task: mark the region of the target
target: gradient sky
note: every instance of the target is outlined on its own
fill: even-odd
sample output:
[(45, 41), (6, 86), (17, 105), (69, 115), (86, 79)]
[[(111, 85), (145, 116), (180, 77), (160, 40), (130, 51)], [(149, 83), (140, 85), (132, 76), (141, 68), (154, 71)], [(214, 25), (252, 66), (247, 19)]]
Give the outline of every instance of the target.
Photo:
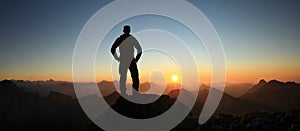
[[(295, 81), (300, 82), (300, 63), (299, 59), (300, 55), (300, 7), (300, 2), (296, 0), (286, 0), (282, 1), (272, 0), (262, 0), (242, 1), (236, 0), (228, 1), (206, 0), (208, 1), (188, 0), (201, 10), (208, 18), (215, 28), (219, 36), (222, 41), (225, 52), (227, 65), (227, 80), (230, 82), (249, 82), (254, 83), (263, 78), (267, 80), (274, 79), (278, 79), (284, 81)], [(94, 13), (111, 1), (99, 0), (69, 0), (65, 1), (57, 0), (29, 0), (25, 1), (17, 0), (2, 0), (0, 3), (0, 61), (0, 79), (13, 79), (42, 80), (51, 79), (72, 81), (72, 55), (76, 40), (83, 26)], [(184, 37), (193, 46), (197, 47), (199, 45), (189, 33), (188, 30), (184, 31), (174, 22), (167, 26), (163, 25), (161, 21), (168, 21), (168, 19), (161, 18), (153, 16), (143, 16), (129, 19), (115, 27), (106, 38), (106, 45), (101, 48), (108, 49), (115, 37), (119, 36), (123, 24), (128, 23), (132, 25), (133, 33), (150, 27), (154, 25), (161, 25), (155, 28), (167, 30), (177, 35)], [(199, 70), (203, 77), (202, 78), (204, 82), (209, 82), (210, 72), (210, 66), (205, 51), (202, 52), (200, 44), (200, 52), (195, 53), (196, 57), (199, 57)], [(111, 60), (112, 56), (99, 54), (96, 58), (105, 57)], [(109, 79), (110, 76), (99, 74), (100, 79)], [(104, 66), (99, 63), (100, 67)], [(143, 59), (142, 55), (141, 64)]]

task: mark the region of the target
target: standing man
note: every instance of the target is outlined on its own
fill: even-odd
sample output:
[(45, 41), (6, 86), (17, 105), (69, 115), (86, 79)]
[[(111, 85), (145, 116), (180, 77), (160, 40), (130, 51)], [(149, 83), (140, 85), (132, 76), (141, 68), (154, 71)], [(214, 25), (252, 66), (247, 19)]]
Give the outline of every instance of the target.
[[(142, 49), (139, 43), (135, 38), (135, 37), (130, 34), (130, 26), (126, 24), (123, 28), (123, 33), (120, 37), (116, 39), (111, 48), (111, 52), (114, 58), (118, 61), (119, 61), (119, 65), (120, 83), (120, 89), (121, 95), (125, 96), (126, 94), (126, 85), (127, 73), (128, 69), (130, 70), (132, 81), (133, 82), (132, 86), (136, 91), (132, 90), (133, 95), (138, 92), (139, 86), (139, 73), (137, 68), (137, 64), (136, 64), (140, 58), (142, 54)], [(137, 54), (135, 58), (134, 56), (134, 48), (136, 48), (137, 52)], [(119, 47), (119, 51), (120, 55), (118, 56), (117, 52), (116, 54), (116, 48)]]

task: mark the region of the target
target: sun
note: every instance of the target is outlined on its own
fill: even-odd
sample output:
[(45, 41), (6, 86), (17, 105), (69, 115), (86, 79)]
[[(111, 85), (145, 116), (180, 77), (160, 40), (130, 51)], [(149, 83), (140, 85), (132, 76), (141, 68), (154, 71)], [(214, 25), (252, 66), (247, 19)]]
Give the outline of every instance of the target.
[(177, 75), (173, 75), (172, 77), (172, 81), (175, 82), (179, 81), (178, 80), (178, 76)]

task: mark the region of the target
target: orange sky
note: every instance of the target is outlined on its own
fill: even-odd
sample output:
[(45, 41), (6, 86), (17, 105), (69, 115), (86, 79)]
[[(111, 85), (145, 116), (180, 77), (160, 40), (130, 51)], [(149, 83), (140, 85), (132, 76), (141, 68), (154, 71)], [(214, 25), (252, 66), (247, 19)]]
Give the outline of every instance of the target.
[[(300, 78), (296, 72), (300, 72), (299, 68), (292, 65), (288, 68), (284, 68), (283, 65), (279, 65), (270, 67), (266, 65), (256, 66), (248, 65), (250, 66), (241, 66), (229, 64), (228, 63), (227, 72), (227, 82), (240, 83), (257, 83), (261, 79), (269, 80), (276, 79), (282, 81), (291, 81), (300, 82)], [(72, 81), (72, 74), (70, 69), (66, 70), (52, 71), (38, 70), (40, 71), (29, 71), (24, 73), (12, 72), (1, 73), (0, 79), (12, 79), (35, 80), (46, 80), (50, 79), (68, 81)], [(199, 69), (200, 73), (199, 74), (201, 83), (210, 83), (211, 72), (209, 68), (207, 69)], [(143, 82), (149, 81), (151, 75), (151, 71), (140, 70), (140, 80)], [(111, 72), (109, 71), (101, 73), (97, 73), (97, 78), (96, 76), (97, 81), (106, 80), (112, 80), (112, 77), (107, 75)], [(171, 77), (174, 75), (178, 75), (181, 80), (180, 73), (177, 71), (170, 71), (165, 72), (165, 78), (167, 82), (171, 82)], [(115, 74), (116, 79), (118, 79), (118, 74)], [(129, 81), (131, 81), (130, 75), (128, 74)]]

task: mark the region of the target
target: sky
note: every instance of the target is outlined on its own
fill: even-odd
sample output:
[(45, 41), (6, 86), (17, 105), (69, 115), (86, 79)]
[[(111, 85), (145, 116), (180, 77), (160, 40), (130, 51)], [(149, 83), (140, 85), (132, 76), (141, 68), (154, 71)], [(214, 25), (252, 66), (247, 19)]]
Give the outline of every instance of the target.
[[(221, 40), (223, 45), (226, 60), (227, 82), (244, 82), (255, 83), (262, 79), (270, 80), (275, 79), (283, 81), (293, 81), (300, 82), (300, 63), (299, 59), (300, 55), (300, 24), (300, 2), (296, 0), (287, 0), (283, 1), (271, 0), (261, 0), (243, 1), (235, 0), (223, 1), (211, 0), (207, 1), (189, 0), (192, 4), (202, 11), (213, 25)], [(84, 25), (90, 18), (95, 13), (110, 2), (102, 0), (68, 0), (64, 1), (56, 0), (30, 0), (26, 1), (16, 0), (2, 0), (0, 3), (0, 62), (0, 79), (46, 80), (50, 79), (72, 81), (72, 57), (77, 38)], [(129, 23), (132, 27), (132, 32), (140, 42), (143, 48), (143, 41), (148, 38), (143, 35), (148, 33), (142, 31), (146, 29), (158, 29), (167, 31), (181, 38), (191, 46), (193, 55), (196, 57), (199, 73), (203, 82), (210, 82), (211, 73), (210, 62), (208, 57), (200, 41), (197, 40), (189, 30), (179, 23), (173, 20), (159, 16), (147, 15), (130, 18), (122, 22), (112, 29), (107, 35), (97, 54), (96, 64), (97, 78), (98, 81), (112, 79), (110, 75), (111, 70), (103, 70), (107, 68), (117, 67), (109, 53), (110, 47), (115, 38), (122, 34), (122, 26)], [(166, 80), (170, 79), (172, 75), (178, 74), (178, 70), (170, 58), (153, 53), (150, 50), (143, 55), (139, 64), (141, 77), (142, 81), (147, 81), (150, 73), (156, 68), (167, 71)], [(162, 65), (157, 64), (156, 60), (165, 61)], [(118, 76), (114, 72), (114, 78)], [(108, 50), (104, 53), (102, 50)]]

